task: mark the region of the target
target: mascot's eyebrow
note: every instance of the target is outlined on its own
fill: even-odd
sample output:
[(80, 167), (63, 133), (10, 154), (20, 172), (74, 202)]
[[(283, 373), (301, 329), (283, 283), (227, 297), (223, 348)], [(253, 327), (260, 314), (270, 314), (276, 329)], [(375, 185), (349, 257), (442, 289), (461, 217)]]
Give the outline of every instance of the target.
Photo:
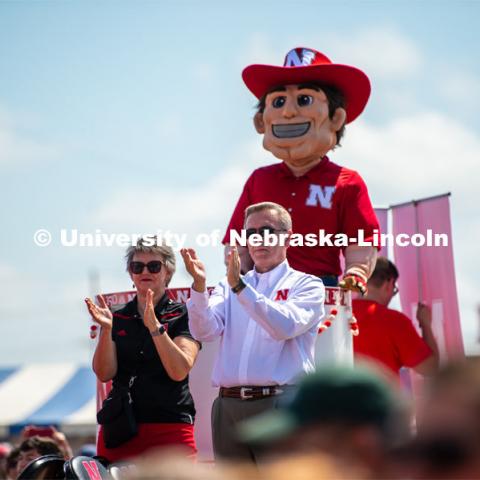
[(320, 91), (321, 89), (322, 88), (318, 85), (314, 83), (304, 83), (298, 85), (298, 90), (305, 89), (309, 89), (317, 91)]
[(286, 91), (286, 87), (284, 86), (277, 86), (279, 87), (275, 87), (267, 92), (265, 95), (266, 96), (273, 93), (278, 92), (284, 92)]

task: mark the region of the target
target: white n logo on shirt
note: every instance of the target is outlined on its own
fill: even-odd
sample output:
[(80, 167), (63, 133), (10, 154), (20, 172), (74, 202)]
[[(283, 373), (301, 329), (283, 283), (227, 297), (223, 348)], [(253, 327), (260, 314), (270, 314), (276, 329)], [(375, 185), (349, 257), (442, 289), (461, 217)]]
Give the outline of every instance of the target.
[(306, 201), (306, 206), (315, 206), (320, 205), (322, 208), (331, 209), (332, 205), (332, 196), (335, 191), (336, 187), (334, 186), (328, 186), (322, 187), (311, 183), (309, 196)]

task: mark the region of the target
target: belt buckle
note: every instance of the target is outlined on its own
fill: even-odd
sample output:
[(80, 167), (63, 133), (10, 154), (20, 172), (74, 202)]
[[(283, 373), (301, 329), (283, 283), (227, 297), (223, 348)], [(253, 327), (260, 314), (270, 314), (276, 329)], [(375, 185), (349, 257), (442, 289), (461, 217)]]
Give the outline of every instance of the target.
[(252, 391), (253, 389), (249, 387), (241, 387), (240, 390), (240, 398), (243, 400), (245, 400), (253, 398), (253, 395), (248, 395), (244, 392), (248, 391)]

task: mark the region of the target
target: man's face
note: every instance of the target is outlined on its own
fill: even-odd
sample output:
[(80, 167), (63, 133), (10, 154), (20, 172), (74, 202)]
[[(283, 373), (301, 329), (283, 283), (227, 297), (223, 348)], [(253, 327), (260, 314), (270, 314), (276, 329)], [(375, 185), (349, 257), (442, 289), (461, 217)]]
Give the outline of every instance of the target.
[[(248, 250), (258, 272), (263, 273), (271, 270), (281, 263), (286, 259), (286, 254), (289, 243), (284, 241), (285, 245), (269, 246), (264, 245), (256, 246), (250, 244), (250, 241), (248, 244)], [(279, 233), (291, 233), (291, 231), (285, 231), (281, 227), (277, 212), (273, 210), (266, 210), (250, 214), (247, 218), (245, 224), (245, 229), (258, 229), (262, 227), (269, 227)]]
[(343, 109), (338, 109), (332, 120), (329, 116), (328, 100), (324, 92), (315, 90), (301, 85), (288, 85), (284, 89), (270, 93), (266, 96), (265, 107), (263, 114), (257, 114), (256, 123), (257, 131), (264, 134), (263, 147), (292, 166), (300, 167), (322, 157), (336, 145), (336, 133), (344, 123)]

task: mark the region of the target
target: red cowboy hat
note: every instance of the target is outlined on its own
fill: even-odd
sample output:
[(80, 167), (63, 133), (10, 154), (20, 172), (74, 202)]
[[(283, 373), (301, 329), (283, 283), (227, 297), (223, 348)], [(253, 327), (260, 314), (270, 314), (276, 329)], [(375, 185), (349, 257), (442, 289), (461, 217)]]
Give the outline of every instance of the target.
[(339, 64), (333, 64), (327, 56), (313, 49), (299, 47), (287, 52), (283, 66), (277, 66), (257, 64), (247, 66), (242, 73), (242, 78), (249, 89), (256, 97), (260, 98), (275, 87), (292, 84), (307, 83), (311, 82), (334, 86), (343, 93), (346, 101), (346, 108), (347, 118), (346, 123), (350, 123), (360, 115), (366, 106), (371, 90), (370, 82), (365, 73), (355, 67)]

